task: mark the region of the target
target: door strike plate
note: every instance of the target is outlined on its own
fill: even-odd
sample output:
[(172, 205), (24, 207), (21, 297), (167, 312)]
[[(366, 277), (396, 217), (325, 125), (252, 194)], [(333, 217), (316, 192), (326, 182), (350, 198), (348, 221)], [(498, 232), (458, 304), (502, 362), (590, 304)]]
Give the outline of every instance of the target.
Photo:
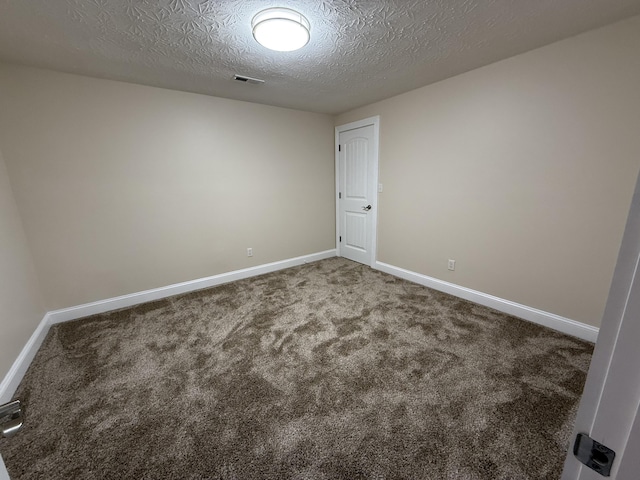
[(574, 454), (580, 462), (605, 477), (609, 477), (616, 452), (594, 440), (585, 434), (579, 433), (576, 438), (573, 450)]

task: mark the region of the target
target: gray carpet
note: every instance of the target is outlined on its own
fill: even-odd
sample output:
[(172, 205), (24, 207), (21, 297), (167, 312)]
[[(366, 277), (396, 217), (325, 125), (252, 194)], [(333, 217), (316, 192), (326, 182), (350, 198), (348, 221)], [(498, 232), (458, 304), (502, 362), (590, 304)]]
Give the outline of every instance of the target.
[(550, 479), (559, 478), (572, 424), (593, 348), (588, 343), (339, 258), (334, 258), (242, 281), (52, 327), (16, 394), (27, 406), (27, 424), (17, 436), (0, 442), (0, 450), (13, 479)]

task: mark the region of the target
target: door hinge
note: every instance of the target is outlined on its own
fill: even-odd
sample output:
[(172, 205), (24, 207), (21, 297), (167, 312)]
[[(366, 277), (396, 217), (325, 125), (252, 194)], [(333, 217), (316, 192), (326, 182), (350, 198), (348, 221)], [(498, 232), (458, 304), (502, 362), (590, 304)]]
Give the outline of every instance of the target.
[(341, 150), (341, 146), (339, 143), (339, 153)]
[(605, 477), (609, 477), (615, 456), (615, 452), (609, 448), (590, 438), (587, 434), (580, 433), (576, 436), (576, 440), (573, 449), (574, 454), (580, 462)]
[(343, 237), (339, 236), (339, 242), (341, 242), (342, 238)]
[(20, 400), (16, 400), (0, 406), (0, 431), (2, 437), (9, 437), (13, 435), (22, 427), (24, 420), (24, 414)]
[(339, 192), (339, 199), (341, 199), (341, 192)]

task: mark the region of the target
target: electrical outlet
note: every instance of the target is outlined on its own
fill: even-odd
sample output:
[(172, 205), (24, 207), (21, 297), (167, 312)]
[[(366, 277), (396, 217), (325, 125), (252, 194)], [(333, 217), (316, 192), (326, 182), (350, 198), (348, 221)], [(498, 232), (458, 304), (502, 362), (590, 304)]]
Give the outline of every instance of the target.
[(448, 262), (448, 270), (453, 271), (455, 270), (455, 260), (453, 259), (449, 259)]
[(252, 257), (253, 255), (253, 249), (251, 248), (247, 248), (247, 257)]

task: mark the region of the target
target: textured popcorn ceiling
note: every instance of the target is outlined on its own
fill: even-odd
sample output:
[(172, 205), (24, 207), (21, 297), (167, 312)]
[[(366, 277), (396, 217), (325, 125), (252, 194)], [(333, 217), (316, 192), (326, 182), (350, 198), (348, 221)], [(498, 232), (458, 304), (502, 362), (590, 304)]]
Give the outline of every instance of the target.
[[(419, 87), (612, 22), (640, 13), (640, 0), (286, 0), (271, 2), (252, 0), (0, 0), (0, 60), (81, 74), (318, 112), (337, 113)], [(254, 42), (249, 23), (255, 13), (270, 6), (288, 6), (302, 12), (311, 21), (311, 42), (298, 52), (272, 52)], [(231, 79), (235, 73), (265, 79), (265, 85), (246, 85)]]

